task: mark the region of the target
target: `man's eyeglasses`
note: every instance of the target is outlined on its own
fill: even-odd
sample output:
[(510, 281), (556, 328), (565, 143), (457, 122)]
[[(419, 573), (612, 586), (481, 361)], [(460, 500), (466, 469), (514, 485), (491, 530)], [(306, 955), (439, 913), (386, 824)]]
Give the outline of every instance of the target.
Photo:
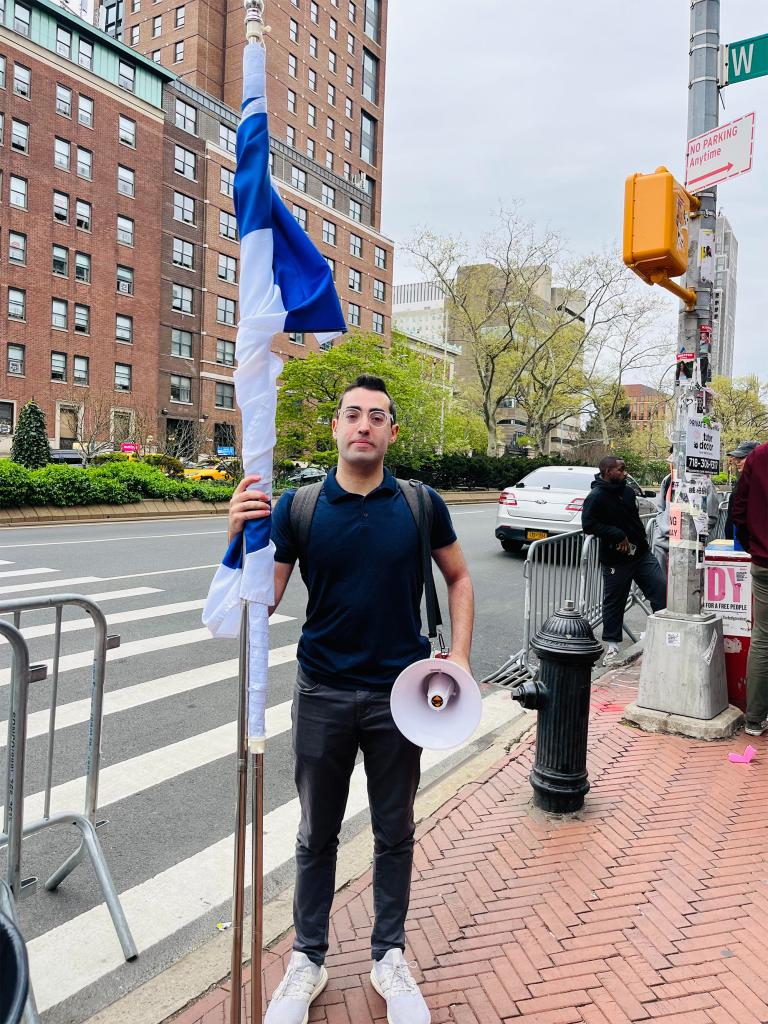
[[(378, 427), (384, 427), (391, 419), (391, 415), (383, 410), (378, 409), (368, 410), (367, 417), (368, 422), (371, 426)], [(359, 423), (366, 414), (360, 409), (356, 407), (347, 407), (339, 411), (339, 418), (352, 425)]]

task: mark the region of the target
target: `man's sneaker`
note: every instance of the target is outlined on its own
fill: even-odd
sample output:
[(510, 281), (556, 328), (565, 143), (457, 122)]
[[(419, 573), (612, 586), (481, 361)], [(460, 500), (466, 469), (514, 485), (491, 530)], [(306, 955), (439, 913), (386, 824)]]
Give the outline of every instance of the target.
[(324, 989), (328, 980), (328, 975), (324, 966), (317, 966), (303, 953), (294, 950), (284, 976), (272, 997), (265, 1018), (265, 1024), (307, 1024), (310, 1004)]
[(391, 1024), (429, 1024), (431, 1018), (429, 1010), (411, 974), (402, 952), (399, 948), (389, 949), (381, 960), (374, 962), (371, 972), (371, 982), (374, 988), (386, 1001), (387, 1009), (387, 1021)]
[(767, 732), (768, 732), (768, 718), (761, 723), (747, 723), (745, 729), (745, 734), (752, 736), (760, 736)]
[(607, 651), (602, 662), (603, 666), (609, 666), (619, 660), (619, 652), (617, 644), (609, 643)]

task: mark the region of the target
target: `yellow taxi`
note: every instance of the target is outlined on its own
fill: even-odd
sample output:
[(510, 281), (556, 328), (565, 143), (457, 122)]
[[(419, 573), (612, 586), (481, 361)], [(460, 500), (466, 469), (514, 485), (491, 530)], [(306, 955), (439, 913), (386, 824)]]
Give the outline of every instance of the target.
[(184, 474), (184, 478), (191, 481), (203, 481), (229, 483), (235, 483), (237, 478), (234, 469), (231, 464), (221, 462), (216, 464), (206, 465), (196, 465), (192, 463), (185, 463)]

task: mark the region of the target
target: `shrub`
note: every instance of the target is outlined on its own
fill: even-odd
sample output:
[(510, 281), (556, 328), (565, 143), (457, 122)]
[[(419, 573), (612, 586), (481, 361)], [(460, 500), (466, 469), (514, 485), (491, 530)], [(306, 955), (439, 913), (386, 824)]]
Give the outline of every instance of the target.
[(38, 404), (32, 399), (25, 404), (21, 411), (12, 443), (11, 452), (11, 459), (29, 469), (37, 469), (51, 463), (51, 451), (47, 433), (44, 414)]
[(119, 480), (112, 478), (91, 476), (92, 492), (92, 502), (103, 504), (127, 504), (136, 500), (136, 496)]
[(4, 508), (28, 504), (32, 488), (31, 489), (30, 471), (23, 466), (8, 460), (1, 460), (0, 465), (0, 507)]
[(52, 465), (30, 472), (31, 490), (30, 503), (34, 505), (51, 505), (59, 507), (69, 507), (91, 503), (93, 492), (91, 478), (88, 472), (81, 468), (64, 465)]
[(183, 479), (184, 473), (184, 467), (182, 462), (177, 458), (166, 454), (159, 453), (145, 455), (141, 461), (150, 466), (161, 469), (166, 475), (176, 478)]
[(91, 461), (91, 465), (96, 466), (102, 465), (106, 463), (117, 462), (125, 462), (129, 461), (129, 457), (127, 453), (121, 452), (107, 452), (95, 456)]

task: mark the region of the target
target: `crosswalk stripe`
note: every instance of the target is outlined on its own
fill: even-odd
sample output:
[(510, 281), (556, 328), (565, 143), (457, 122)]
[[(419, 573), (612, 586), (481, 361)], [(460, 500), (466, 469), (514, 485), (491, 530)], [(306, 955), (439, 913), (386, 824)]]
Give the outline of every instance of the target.
[(88, 576), (52, 581), (40, 582), (18, 586), (6, 586), (0, 587), (0, 594), (7, 593), (18, 593), (44, 589), (54, 586), (59, 593), (63, 588), (78, 584), (105, 583), (113, 581), (133, 579), (143, 579), (147, 577), (172, 574), (218, 568), (219, 562), (206, 565), (180, 567), (107, 577)]
[[(205, 603), (204, 599), (136, 609), (107, 615), (106, 619), (109, 626), (134, 622), (202, 609)], [(55, 632), (55, 624), (50, 623), (22, 628), (22, 632), (26, 640), (48, 636), (53, 636)], [(66, 621), (62, 623), (61, 633), (69, 633), (91, 628), (94, 622), (89, 616)], [(0, 638), (0, 644), (7, 643), (6, 639)]]
[(59, 572), (59, 570), (45, 567), (35, 567), (37, 568), (17, 569), (4, 571), (0, 571), (0, 579), (14, 577), (21, 577), (35, 575), (39, 575)]
[[(122, 893), (120, 898), (139, 950), (146, 950), (227, 901), (231, 896), (233, 839), (231, 835)], [(38, 1007), (42, 1012), (63, 1001), (122, 965), (122, 953), (105, 905), (101, 904), (32, 940), (27, 946)], [(299, 816), (298, 799), (292, 799), (264, 816), (264, 874), (269, 873), (292, 858)], [(474, 738), (479, 738), (522, 714), (505, 693), (495, 693), (483, 701), (483, 718)], [(353, 772), (345, 820), (349, 820), (366, 807), (368, 802), (364, 770), (360, 763)], [(424, 751), (421, 768), (425, 772), (451, 757), (456, 751)], [(87, 956), (77, 957), (79, 950), (87, 950)]]
[(162, 592), (162, 588), (144, 587), (137, 587), (132, 588), (87, 595), (90, 601), (97, 603), (143, 596)]
[(54, 589), (61, 592), (64, 587), (68, 588), (73, 585), (88, 584), (96, 582), (102, 582), (101, 577), (89, 576), (83, 576), (74, 578), (43, 581), (39, 581), (35, 583), (28, 583), (17, 586), (15, 585), (9, 585), (0, 587), (0, 594), (15, 594), (47, 589)]
[[(125, 541), (133, 543), (138, 540), (173, 539), (181, 539), (193, 536), (218, 536), (225, 540), (225, 532), (222, 526), (219, 530), (178, 532), (165, 534), (138, 535), (126, 537), (102, 537), (63, 541), (59, 540), (51, 541), (27, 542), (18, 544), (6, 545), (0, 544), (0, 549), (10, 547), (14, 549), (21, 548), (49, 546), (57, 547), (86, 544), (107, 543), (114, 543)], [(0, 564), (13, 564), (1, 560)], [(226, 517), (212, 517), (213, 520)]]
[[(211, 730), (159, 748), (101, 769), (99, 776), (99, 810), (225, 757), (234, 756), (237, 739), (237, 722), (233, 721)], [(83, 776), (51, 788), (51, 812), (78, 811), (84, 806), (87, 778)], [(269, 707), (266, 712), (267, 738), (272, 738), (290, 729), (291, 700)], [(41, 819), (44, 812), (44, 790), (24, 798), (24, 815), (26, 822)], [(290, 645), (282, 651), (282, 662), (294, 661), (297, 645)], [(5, 811), (0, 806), (0, 815)]]
[[(126, 643), (117, 648), (107, 652), (107, 660), (112, 661), (189, 645), (211, 639), (210, 631), (205, 626), (195, 629), (149, 637)], [(60, 673), (89, 666), (93, 663), (93, 651), (61, 656), (59, 663)], [(271, 625), (293, 621), (293, 617), (273, 613), (269, 620)], [(0, 670), (0, 686), (8, 685), (10, 681), (11, 668)], [(54, 660), (48, 659), (43, 662), (47, 666), (50, 673)]]

